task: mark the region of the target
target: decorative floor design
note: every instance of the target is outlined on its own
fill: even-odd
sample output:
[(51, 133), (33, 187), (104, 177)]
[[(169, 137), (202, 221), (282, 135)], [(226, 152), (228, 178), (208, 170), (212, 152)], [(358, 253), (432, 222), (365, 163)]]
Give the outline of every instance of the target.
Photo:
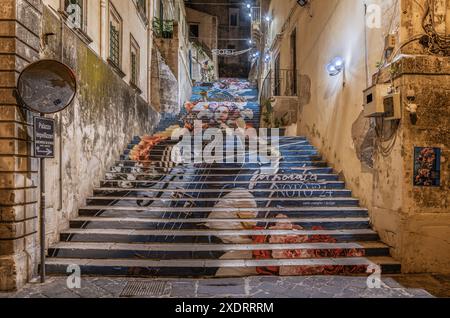
[[(322, 158), (319, 152), (303, 137), (271, 137), (267, 140), (256, 134), (257, 141), (266, 140), (268, 152), (263, 154), (250, 151), (251, 139), (227, 139), (229, 130), (258, 129), (261, 117), (257, 89), (245, 80), (225, 79), (215, 83), (203, 83), (194, 87), (192, 100), (187, 103), (179, 116), (164, 115), (158, 133), (151, 136), (135, 137), (80, 211), (79, 217), (71, 221), (71, 228), (61, 234), (61, 242), (49, 250), (48, 272), (62, 274), (70, 263), (80, 265), (82, 273), (94, 275), (162, 276), (210, 277), (270, 275), (284, 276), (307, 275), (350, 275), (372, 273), (379, 267), (384, 274), (400, 272), (400, 265), (389, 256), (389, 248), (379, 241), (378, 234), (371, 229), (367, 210), (360, 207), (359, 202)], [(172, 138), (174, 134), (187, 133), (194, 140), (199, 127), (201, 134), (213, 128), (219, 129), (225, 137), (223, 152), (246, 160), (223, 163), (187, 162), (179, 161), (187, 155), (180, 147), (184, 140)], [(197, 160), (199, 155), (194, 144), (188, 155)], [(200, 150), (206, 149), (206, 142)]]

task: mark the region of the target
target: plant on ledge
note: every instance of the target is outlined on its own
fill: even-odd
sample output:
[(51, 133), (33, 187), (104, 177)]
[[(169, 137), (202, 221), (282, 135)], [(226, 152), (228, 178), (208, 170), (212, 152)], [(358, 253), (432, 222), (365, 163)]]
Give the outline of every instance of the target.
[(272, 103), (274, 102), (274, 101), (273, 97), (272, 99), (264, 99), (261, 101), (262, 111), (262, 118), (266, 128), (272, 128), (273, 124), (273, 117), (274, 111)]
[(174, 20), (163, 20), (156, 17), (153, 20), (152, 24), (152, 28), (154, 33), (158, 38), (162, 38), (169, 39), (173, 38), (174, 28)]

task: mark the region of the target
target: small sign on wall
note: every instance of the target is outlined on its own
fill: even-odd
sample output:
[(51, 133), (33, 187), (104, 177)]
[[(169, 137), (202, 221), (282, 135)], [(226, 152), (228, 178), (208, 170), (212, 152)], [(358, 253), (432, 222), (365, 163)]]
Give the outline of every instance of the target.
[(414, 186), (429, 187), (437, 187), (441, 185), (441, 148), (421, 147), (415, 147), (414, 152), (414, 178), (413, 182)]
[(55, 123), (53, 119), (46, 118), (42, 117), (34, 117), (34, 131), (35, 157), (40, 158), (54, 158), (55, 154)]

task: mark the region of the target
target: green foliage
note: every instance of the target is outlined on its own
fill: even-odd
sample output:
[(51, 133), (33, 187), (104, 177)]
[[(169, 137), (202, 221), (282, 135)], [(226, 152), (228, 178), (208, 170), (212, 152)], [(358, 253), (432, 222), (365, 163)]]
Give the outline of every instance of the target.
[(262, 99), (261, 105), (263, 110), (262, 113), (262, 117), (263, 121), (267, 127), (268, 128), (272, 128), (273, 122), (273, 115), (274, 111), (272, 103), (275, 101), (272, 99), (264, 99), (263, 101)]
[(152, 28), (155, 35), (159, 38), (173, 38), (174, 26), (174, 20), (162, 20), (157, 17), (155, 17), (152, 22)]

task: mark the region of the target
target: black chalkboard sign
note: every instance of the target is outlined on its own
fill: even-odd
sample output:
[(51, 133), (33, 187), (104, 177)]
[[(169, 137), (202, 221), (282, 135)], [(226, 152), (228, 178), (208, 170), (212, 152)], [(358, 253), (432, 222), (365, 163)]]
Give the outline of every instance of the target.
[(35, 149), (34, 153), (36, 158), (55, 158), (55, 123), (53, 119), (46, 118), (42, 117), (34, 117), (34, 141)]

